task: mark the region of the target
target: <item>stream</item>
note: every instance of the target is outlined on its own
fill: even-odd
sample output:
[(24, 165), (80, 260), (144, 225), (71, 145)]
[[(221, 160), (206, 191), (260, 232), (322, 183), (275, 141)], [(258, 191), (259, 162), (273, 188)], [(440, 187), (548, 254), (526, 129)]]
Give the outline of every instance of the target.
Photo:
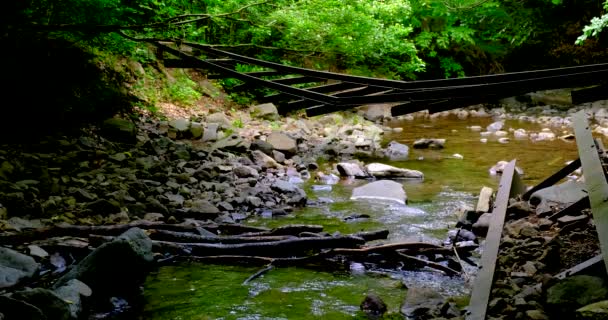
[[(387, 242), (408, 241), (442, 242), (447, 236), (447, 231), (455, 226), (457, 218), (454, 212), (463, 205), (475, 206), (478, 193), (482, 186), (497, 187), (499, 177), (490, 175), (489, 170), (497, 161), (517, 159), (517, 166), (524, 170), (523, 180), (526, 185), (534, 185), (564, 166), (566, 161), (577, 159), (576, 142), (560, 140), (533, 142), (528, 139), (518, 141), (510, 133), (511, 142), (504, 144), (497, 142), (497, 138), (488, 137), (488, 143), (480, 142), (480, 133), (468, 128), (476, 125), (485, 127), (494, 121), (490, 118), (472, 118), (465, 120), (448, 118), (432, 120), (394, 121), (388, 124), (392, 127), (403, 127), (403, 132), (386, 134), (386, 141), (395, 140), (410, 146), (409, 161), (383, 162), (394, 166), (423, 171), (425, 175), (424, 181), (402, 181), (408, 197), (408, 205), (379, 201), (349, 201), (352, 189), (368, 182), (364, 180), (343, 180), (326, 191), (313, 189), (314, 181), (307, 182), (304, 187), (309, 197), (315, 204), (280, 218), (257, 218), (248, 220), (249, 224), (270, 227), (292, 224), (322, 224), (327, 232), (351, 233), (363, 230), (371, 231), (387, 227), (390, 232)], [(351, 319), (361, 316), (359, 305), (368, 292), (375, 292), (387, 303), (390, 312), (397, 312), (407, 292), (407, 287), (417, 286), (430, 287), (447, 296), (468, 296), (471, 283), (460, 277), (447, 277), (436, 271), (387, 271), (390, 276), (359, 272), (330, 273), (298, 268), (275, 269), (243, 286), (242, 282), (260, 268), (189, 264), (161, 267), (149, 275), (144, 292), (145, 298), (144, 319)], [(443, 150), (419, 150), (411, 148), (412, 143), (418, 138), (445, 138), (447, 141)], [(539, 131), (543, 128), (535, 123), (506, 120), (504, 131), (509, 128)], [(344, 220), (353, 214), (367, 214), (371, 218)], [(563, 135), (562, 131), (552, 127), (557, 136)], [(452, 154), (461, 154), (463, 159), (452, 158)], [(468, 303), (464, 297), (460, 303)]]

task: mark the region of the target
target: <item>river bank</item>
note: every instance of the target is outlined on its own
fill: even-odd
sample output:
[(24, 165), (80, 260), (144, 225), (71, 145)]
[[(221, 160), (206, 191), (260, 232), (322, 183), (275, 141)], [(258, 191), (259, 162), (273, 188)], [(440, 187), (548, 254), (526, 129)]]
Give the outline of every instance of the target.
[[(545, 118), (528, 114), (510, 115), (499, 109), (482, 111), (478, 107), (430, 116), (423, 113), (375, 124), (367, 121), (361, 116), (331, 115), (313, 120), (287, 118), (280, 122), (269, 105), (250, 112), (211, 113), (197, 119), (174, 119), (164, 122), (146, 118), (135, 126), (129, 122), (110, 119), (100, 130), (101, 136), (87, 134), (43, 141), (37, 146), (2, 147), (2, 203), (3, 233), (11, 233), (63, 222), (74, 224), (95, 225), (133, 222), (143, 219), (151, 222), (180, 223), (196, 220), (212, 220), (217, 223), (245, 222), (260, 225), (288, 222), (295, 209), (299, 216), (302, 207), (323, 207), (323, 198), (315, 195), (314, 186), (335, 186), (340, 171), (332, 165), (358, 158), (364, 159), (365, 163), (390, 161), (398, 166), (421, 171), (425, 176), (422, 183), (404, 182), (410, 201), (422, 203), (431, 189), (425, 187), (442, 188), (448, 182), (434, 183), (433, 168), (442, 163), (457, 164), (468, 161), (471, 156), (465, 151), (455, 153), (449, 136), (405, 136), (398, 140), (396, 135), (420, 125), (441, 124), (442, 118), (456, 118), (463, 122), (483, 118), (490, 125), (502, 119), (516, 119), (522, 125), (511, 130), (494, 130), (489, 134), (474, 125), (463, 128), (479, 136), (477, 141), (464, 142), (470, 146), (475, 142), (482, 148), (497, 150), (505, 145), (503, 138), (511, 136), (511, 143), (524, 141), (539, 145), (568, 133), (567, 114)], [(400, 145), (385, 146), (391, 139), (411, 146), (419, 138), (446, 139), (448, 153), (433, 149), (407, 149), (407, 156)], [(36, 256), (36, 261), (49, 270), (61, 269), (52, 263), (53, 254)], [(520, 132), (529, 123), (537, 123), (536, 129), (524, 139)], [(360, 180), (342, 179), (342, 183), (350, 180), (356, 186), (366, 183), (369, 173), (363, 172)], [(594, 116), (602, 129), (602, 110), (599, 106)], [(450, 176), (453, 181), (472, 178), (465, 174)], [(476, 181), (464, 189), (470, 192), (480, 189)], [(497, 180), (488, 173), (481, 179), (490, 183)], [(23, 252), (32, 256), (32, 248), (15, 246)], [(554, 161), (555, 166), (572, 159), (565, 157)], [(400, 239), (411, 233), (401, 233)], [(65, 261), (68, 256), (58, 253)], [(445, 174), (451, 170), (447, 165)]]

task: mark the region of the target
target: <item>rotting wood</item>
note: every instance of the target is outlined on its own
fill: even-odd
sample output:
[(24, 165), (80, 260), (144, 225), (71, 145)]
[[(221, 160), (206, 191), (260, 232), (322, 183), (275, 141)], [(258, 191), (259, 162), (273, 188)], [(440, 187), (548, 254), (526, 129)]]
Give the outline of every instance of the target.
[(492, 216), (481, 259), (481, 265), (480, 270), (475, 280), (468, 309), (466, 315), (466, 320), (485, 320), (490, 295), (499, 248), (506, 215), (507, 208), (509, 204), (509, 199), (520, 195), (525, 191), (519, 175), (515, 170), (516, 164), (516, 160), (512, 160), (505, 168), (502, 174), (493, 209)]
[(175, 243), (163, 241), (153, 241), (154, 244), (160, 247), (166, 245), (173, 249), (180, 249), (183, 251), (188, 251), (193, 255), (203, 256), (206, 255), (247, 255), (277, 257), (284, 257), (301, 255), (307, 252), (330, 248), (355, 248), (361, 245), (365, 242), (363, 239), (352, 236), (341, 236), (339, 237), (301, 238), (270, 242), (231, 244), (188, 243)]
[(295, 238), (295, 236), (288, 235), (272, 236), (245, 237), (241, 236), (222, 236), (212, 237), (202, 236), (192, 233), (187, 233), (164, 230), (150, 229), (148, 232), (151, 239), (155, 240), (188, 243), (213, 243), (236, 244), (241, 243), (264, 242), (280, 241)]
[(242, 237), (252, 237), (269, 236), (290, 235), (297, 236), (303, 232), (308, 232), (317, 233), (323, 231), (323, 226), (317, 225), (301, 225), (295, 224), (293, 225), (288, 225), (275, 228), (270, 230), (255, 232), (243, 233), (239, 235)]
[(573, 121), (576, 140), (584, 178), (587, 189), (594, 222), (598, 236), (604, 262), (608, 271), (608, 184), (606, 180), (606, 176), (598, 152), (598, 147), (592, 136), (591, 129), (585, 111), (581, 110), (573, 115)]

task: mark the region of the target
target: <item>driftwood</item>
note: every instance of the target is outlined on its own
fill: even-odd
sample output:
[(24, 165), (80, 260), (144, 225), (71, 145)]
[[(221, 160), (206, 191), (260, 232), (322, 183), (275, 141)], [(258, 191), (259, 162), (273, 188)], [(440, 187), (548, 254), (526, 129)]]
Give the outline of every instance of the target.
[(211, 237), (203, 236), (192, 233), (187, 233), (164, 230), (150, 229), (149, 234), (150, 238), (154, 240), (187, 243), (216, 243), (233, 244), (253, 242), (271, 242), (296, 238), (293, 236), (264, 236), (254, 237), (232, 236), (221, 236)]
[(363, 239), (352, 236), (342, 236), (338, 237), (299, 238), (270, 242), (232, 244), (192, 243), (178, 243), (162, 241), (153, 241), (154, 245), (161, 249), (164, 245), (172, 251), (179, 250), (198, 256), (223, 255), (265, 256), (272, 257), (287, 257), (304, 255), (308, 252), (313, 252), (328, 248), (355, 248), (365, 243)]
[(152, 229), (179, 232), (188, 232), (196, 234), (201, 234), (202, 229), (218, 234), (226, 235), (239, 234), (249, 237), (287, 235), (296, 235), (300, 232), (308, 231), (311, 232), (317, 232), (322, 231), (322, 226), (290, 225), (272, 229), (257, 227), (253, 227), (240, 224), (226, 224), (208, 223), (197, 221), (196, 225), (192, 223), (188, 224), (168, 224), (161, 222), (137, 221), (126, 224), (94, 226), (87, 226), (63, 224), (31, 230), (21, 232), (7, 233), (0, 234), (0, 245), (12, 245), (61, 236), (86, 237), (90, 234), (113, 236), (117, 236), (134, 227), (140, 228), (146, 230)]
[(246, 237), (275, 236), (280, 235), (289, 235), (298, 236), (302, 233), (317, 233), (322, 231), (324, 227), (317, 225), (288, 225), (286, 226), (278, 227), (271, 230), (256, 232), (243, 233), (241, 236)]
[(442, 271), (451, 276), (458, 275), (461, 273), (446, 266), (434, 262), (421, 259), (401, 253), (402, 252), (396, 251), (397, 255), (407, 264), (413, 267), (428, 267)]

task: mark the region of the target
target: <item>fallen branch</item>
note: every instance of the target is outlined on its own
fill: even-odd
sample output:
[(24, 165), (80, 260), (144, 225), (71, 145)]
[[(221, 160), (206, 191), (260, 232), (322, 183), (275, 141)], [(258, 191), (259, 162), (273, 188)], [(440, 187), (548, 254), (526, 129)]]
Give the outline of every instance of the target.
[(191, 233), (176, 232), (172, 231), (152, 229), (149, 233), (150, 238), (154, 240), (175, 242), (188, 243), (213, 243), (236, 244), (241, 243), (264, 242), (280, 241), (294, 238), (294, 236), (264, 236), (254, 237), (232, 236), (219, 236), (213, 237), (203, 236)]
[(274, 268), (272, 265), (270, 265), (258, 271), (246, 279), (242, 284), (242, 285), (246, 285), (251, 281), (259, 277)]
[(230, 234), (248, 232), (257, 232), (259, 233), (271, 231), (266, 228), (248, 226), (240, 224), (218, 224), (214, 223), (180, 224), (166, 224), (162, 222), (136, 221), (126, 224), (94, 226), (87, 226), (63, 224), (31, 230), (21, 232), (7, 233), (0, 234), (0, 245), (17, 244), (38, 240), (62, 236), (83, 237), (87, 237), (91, 234), (113, 236), (117, 236), (134, 227), (140, 228), (145, 230), (154, 229), (181, 232), (201, 233), (202, 229), (210, 231), (215, 231), (214, 233)]
[(306, 232), (307, 233), (317, 233), (323, 231), (323, 226), (317, 225), (288, 225), (284, 226), (278, 227), (268, 231), (252, 232), (242, 234), (239, 236), (246, 237), (274, 236), (284, 235), (288, 235), (297, 236), (302, 233)]
[(333, 252), (340, 254), (351, 255), (366, 255), (370, 253), (384, 253), (401, 249), (415, 250), (431, 248), (432, 249), (446, 249), (440, 246), (428, 243), (414, 242), (406, 242), (402, 243), (396, 243), (360, 248), (355, 249), (345, 248), (334, 249)]
[(177, 243), (162, 241), (153, 241), (154, 246), (164, 251), (177, 251), (188, 252), (193, 255), (201, 256), (224, 255), (266, 256), (271, 257), (283, 257), (304, 255), (309, 252), (330, 248), (355, 248), (365, 243), (362, 238), (351, 236), (341, 236), (339, 237), (300, 238), (269, 242), (229, 244), (195, 243)]
[(397, 255), (400, 256), (405, 263), (409, 263), (415, 266), (423, 266), (428, 267), (439, 270), (444, 272), (450, 276), (459, 275), (460, 273), (453, 269), (434, 262), (421, 259), (411, 256), (402, 253), (396, 250)]

